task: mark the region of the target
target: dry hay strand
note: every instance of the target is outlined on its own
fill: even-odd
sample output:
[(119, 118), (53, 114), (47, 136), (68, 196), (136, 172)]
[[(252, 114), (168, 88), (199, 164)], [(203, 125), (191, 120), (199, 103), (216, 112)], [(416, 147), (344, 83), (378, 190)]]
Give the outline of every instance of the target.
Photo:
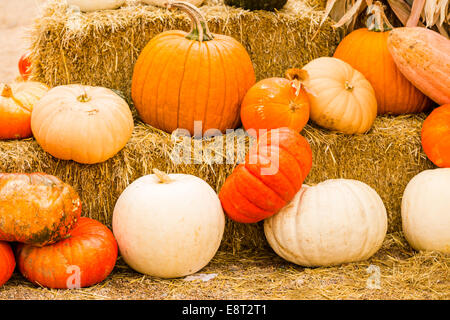
[[(69, 161), (59, 160), (44, 152), (34, 139), (4, 141), (0, 141), (0, 172), (43, 172), (57, 176), (64, 181), (72, 185), (79, 194), (83, 203), (83, 215), (96, 219), (110, 226), (115, 203), (122, 192), (131, 182), (144, 175), (152, 173), (152, 169), (156, 168), (171, 173), (182, 173), (195, 175), (205, 180), (217, 193), (238, 162), (244, 161), (245, 155), (252, 141), (241, 128), (227, 135), (208, 139), (177, 138), (137, 121), (132, 137), (124, 148), (114, 157), (103, 163), (94, 165), (84, 165)], [(421, 171), (435, 167), (421, 150), (420, 131), (425, 114), (394, 117), (390, 116), (377, 117), (373, 127), (367, 134), (355, 135), (347, 135), (329, 131), (310, 124), (306, 126), (302, 133), (310, 143), (313, 151), (313, 167), (305, 183), (315, 184), (328, 179), (339, 178), (356, 179), (368, 184), (378, 192), (387, 208), (389, 232), (401, 231), (400, 205), (403, 192), (410, 179)], [(235, 253), (248, 249), (268, 250), (268, 245), (264, 235), (262, 222), (255, 224), (242, 224), (227, 220), (225, 232), (221, 250)], [(188, 148), (189, 152), (181, 152), (183, 146)]]
[(217, 276), (207, 282), (199, 281), (187, 281), (183, 278), (166, 280), (140, 274), (129, 268), (120, 257), (112, 274), (103, 282), (92, 287), (75, 290), (56, 290), (37, 287), (28, 282), (16, 272), (10, 281), (0, 288), (0, 299), (47, 299), (58, 300), (113, 299), (138, 300), (155, 299), (159, 300), (232, 299), (260, 300), (313, 299), (359, 299), (363, 300), (372, 299), (450, 299), (450, 256), (435, 252), (413, 252), (400, 232), (387, 235), (382, 247), (373, 257), (366, 261), (345, 264), (333, 267), (305, 268), (283, 260), (271, 251), (243, 251), (238, 255), (233, 255), (228, 252), (219, 251), (208, 266), (198, 272), (204, 274), (216, 274)]
[[(73, 12), (60, 2), (50, 0), (29, 32), (32, 54), (34, 78), (51, 86), (74, 83), (99, 86), (120, 90), (129, 98), (131, 89), (131, 82), (134, 65), (143, 47), (156, 35), (166, 30), (179, 29), (188, 31), (190, 26), (189, 20), (185, 14), (131, 1), (121, 9), (85, 13)], [(313, 35), (317, 29), (324, 14), (321, 1), (313, 0), (309, 3), (302, 0), (290, 0), (284, 8), (278, 12), (257, 11), (253, 12), (223, 5), (223, 1), (209, 0), (200, 9), (207, 19), (212, 32), (233, 36), (247, 48), (254, 65), (257, 79), (284, 75), (285, 70), (294, 66), (302, 66), (316, 57), (332, 55), (340, 39), (339, 35), (331, 26), (331, 20), (326, 20), (318, 35), (312, 40)]]

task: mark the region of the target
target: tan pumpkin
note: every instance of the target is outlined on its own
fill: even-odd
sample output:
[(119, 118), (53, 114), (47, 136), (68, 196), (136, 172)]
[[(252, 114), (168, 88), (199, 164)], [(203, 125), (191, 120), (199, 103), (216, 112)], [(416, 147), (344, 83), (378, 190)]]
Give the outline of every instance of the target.
[(367, 132), (371, 127), (377, 115), (377, 103), (374, 90), (369, 82), (362, 74), (347, 63), (336, 58), (322, 57), (312, 61), (302, 68), (307, 71), (309, 76), (304, 83), (307, 89), (311, 108), (310, 113), (310, 120), (325, 128), (348, 134), (363, 133)]
[(125, 145), (131, 136), (134, 125), (131, 112), (126, 101), (111, 90), (106, 88), (77, 85), (66, 85), (53, 88), (35, 105), (31, 120), (31, 128), (36, 139), (43, 149), (55, 157), (64, 160), (73, 160), (80, 163), (89, 164), (104, 162), (120, 151)]
[(68, 5), (72, 5), (80, 8), (81, 11), (86, 12), (105, 10), (116, 9), (125, 4), (126, 0), (66, 0), (68, 4)]

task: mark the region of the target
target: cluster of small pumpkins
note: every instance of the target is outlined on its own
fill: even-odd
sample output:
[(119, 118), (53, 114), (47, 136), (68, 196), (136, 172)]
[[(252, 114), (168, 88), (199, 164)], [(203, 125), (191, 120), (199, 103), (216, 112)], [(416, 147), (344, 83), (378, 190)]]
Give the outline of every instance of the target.
[[(300, 69), (288, 69), (285, 78), (269, 78), (256, 83), (252, 62), (245, 48), (233, 38), (211, 33), (201, 12), (190, 3), (175, 1), (168, 6), (184, 10), (192, 20), (192, 32), (166, 31), (153, 38), (142, 51), (135, 65), (131, 90), (134, 104), (144, 122), (168, 132), (182, 127), (194, 134), (194, 120), (203, 120), (203, 133), (211, 129), (225, 131), (241, 124), (258, 138), (246, 155), (245, 162), (236, 166), (217, 195), (203, 179), (190, 175), (165, 173), (158, 170), (131, 183), (118, 198), (113, 214), (112, 232), (99, 222), (81, 217), (81, 201), (73, 189), (55, 177), (44, 174), (0, 174), (0, 242), (0, 272), (0, 285), (10, 277), (16, 262), (22, 274), (33, 283), (52, 288), (67, 288), (72, 280), (80, 287), (92, 285), (105, 279), (114, 267), (119, 250), (125, 262), (138, 272), (162, 278), (180, 277), (197, 272), (210, 262), (220, 246), (225, 226), (225, 215), (238, 223), (254, 223), (263, 221), (266, 238), (276, 253), (288, 261), (304, 266), (327, 266), (368, 259), (380, 248), (387, 231), (386, 208), (376, 191), (360, 181), (344, 179), (328, 180), (311, 187), (303, 184), (313, 164), (310, 145), (300, 132), (310, 119), (320, 126), (346, 134), (363, 134), (369, 130), (378, 114), (400, 114), (425, 111), (434, 101), (444, 106), (435, 109), (424, 123), (422, 136), (425, 152), (440, 169), (427, 170), (414, 177), (406, 188), (402, 202), (403, 231), (411, 246), (418, 250), (437, 250), (450, 253), (450, 82), (450, 41), (425, 28), (399, 28), (385, 31), (383, 20), (348, 35), (337, 48), (335, 56), (315, 59)], [(43, 149), (58, 158), (90, 164), (105, 161), (123, 148), (132, 133), (133, 119), (125, 101), (110, 89), (77, 85), (60, 86), (50, 89), (39, 83), (25, 81), (9, 86), (4, 86), (0, 97), (0, 138), (8, 139), (34, 136)], [(79, 271), (78, 281), (68, 270)], [(13, 251), (7, 242), (16, 243)]]

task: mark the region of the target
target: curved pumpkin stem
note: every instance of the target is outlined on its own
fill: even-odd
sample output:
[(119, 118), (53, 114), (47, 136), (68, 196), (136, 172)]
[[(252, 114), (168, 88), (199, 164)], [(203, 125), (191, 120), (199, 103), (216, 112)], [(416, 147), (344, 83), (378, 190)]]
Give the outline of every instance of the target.
[(159, 170), (155, 168), (153, 168), (153, 172), (159, 180), (160, 184), (161, 183), (167, 184), (172, 182), (174, 181), (169, 177), (169, 175), (164, 172)]
[(378, 32), (385, 32), (393, 29), (393, 28), (385, 14), (384, 10), (384, 6), (380, 1), (376, 1), (366, 9), (369, 16), (367, 20), (367, 26), (368, 30)]
[(11, 98), (13, 96), (11, 87), (9, 85), (5, 84), (4, 85), (2, 91), (0, 95), (5, 98)]
[(288, 69), (285, 73), (285, 78), (292, 82), (292, 87), (296, 89), (295, 94), (297, 96), (299, 95), (303, 85), (303, 82), (307, 80), (309, 76), (306, 70), (304, 70), (296, 68), (291, 68), (293, 69)]
[(210, 31), (207, 24), (206, 20), (199, 10), (196, 6), (190, 3), (182, 1), (172, 1), (165, 4), (168, 9), (176, 8), (184, 12), (189, 16), (191, 20), (191, 24), (192, 28), (190, 32), (186, 37), (188, 39), (202, 42), (205, 41), (209, 41), (214, 39), (213, 35)]

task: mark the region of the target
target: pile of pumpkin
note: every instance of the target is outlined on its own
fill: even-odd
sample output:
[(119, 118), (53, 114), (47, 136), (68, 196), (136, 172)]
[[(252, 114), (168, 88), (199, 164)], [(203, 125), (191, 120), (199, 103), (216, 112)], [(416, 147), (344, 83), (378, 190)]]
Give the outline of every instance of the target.
[[(299, 134), (309, 119), (322, 127), (347, 134), (363, 134), (369, 130), (378, 114), (401, 114), (425, 111), (435, 102), (440, 104), (424, 122), (422, 134), (423, 148), (430, 160), (442, 168), (424, 171), (412, 179), (405, 190), (402, 201), (403, 230), (409, 243), (417, 250), (437, 250), (450, 254), (450, 40), (422, 27), (388, 29), (380, 4), (374, 7), (376, 18), (368, 28), (354, 31), (341, 42), (334, 57), (324, 57), (313, 60), (301, 69), (288, 69), (285, 78), (269, 78), (256, 83), (252, 63), (244, 47), (232, 37), (211, 33), (204, 18), (194, 5), (176, 1), (168, 6), (184, 10), (192, 20), (192, 32), (167, 31), (153, 38), (144, 49), (136, 62), (132, 83), (133, 102), (143, 122), (169, 132), (181, 127), (194, 134), (194, 120), (203, 120), (203, 134), (213, 129), (224, 132), (241, 124), (258, 139), (246, 155), (245, 163), (237, 165), (217, 195), (205, 181), (192, 175), (167, 174), (158, 170), (131, 183), (118, 199), (113, 214), (112, 232), (99, 222), (81, 216), (81, 201), (71, 186), (48, 174), (0, 174), (0, 246), (0, 285), (9, 279), (17, 263), (19, 271), (33, 283), (52, 288), (72, 288), (89, 286), (104, 280), (114, 268), (119, 251), (126, 263), (138, 272), (162, 278), (182, 277), (196, 272), (208, 264), (219, 248), (224, 231), (225, 215), (238, 223), (255, 223), (264, 220), (264, 231), (269, 244), (278, 255), (291, 262), (304, 266), (328, 266), (368, 259), (381, 247), (387, 228), (386, 208), (376, 191), (360, 181), (344, 179), (327, 180), (314, 186), (302, 185), (312, 166), (312, 152), (307, 140)], [(109, 89), (79, 85), (66, 85), (49, 89), (45, 85), (27, 80), (29, 66), (25, 56), (20, 65), (24, 81), (2, 88), (0, 100), (0, 139), (34, 137), (44, 150), (57, 158), (91, 164), (106, 161), (124, 147), (132, 133), (133, 121), (129, 107), (125, 100)]]

